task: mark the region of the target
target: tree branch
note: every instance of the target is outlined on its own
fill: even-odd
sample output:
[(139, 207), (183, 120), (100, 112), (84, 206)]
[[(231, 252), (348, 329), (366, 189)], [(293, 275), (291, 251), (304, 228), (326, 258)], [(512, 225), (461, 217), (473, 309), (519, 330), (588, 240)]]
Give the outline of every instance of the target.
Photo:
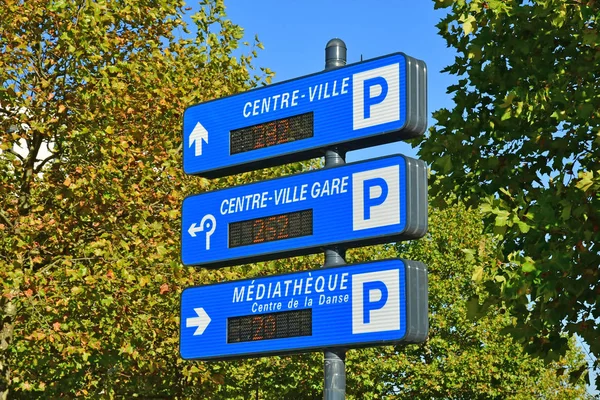
[(16, 157), (23, 162), (25, 161), (24, 157), (17, 153), (13, 150), (11, 149), (7, 149), (6, 152), (12, 154)]
[(58, 152), (54, 152), (53, 154), (41, 161), (41, 163), (37, 166), (35, 167), (34, 172), (35, 173), (39, 173), (45, 164), (50, 161), (59, 157), (60, 155), (60, 153)]
[(14, 228), (14, 225), (11, 220), (8, 219), (8, 218), (2, 210), (0, 210), (0, 216), (1, 218), (11, 229)]

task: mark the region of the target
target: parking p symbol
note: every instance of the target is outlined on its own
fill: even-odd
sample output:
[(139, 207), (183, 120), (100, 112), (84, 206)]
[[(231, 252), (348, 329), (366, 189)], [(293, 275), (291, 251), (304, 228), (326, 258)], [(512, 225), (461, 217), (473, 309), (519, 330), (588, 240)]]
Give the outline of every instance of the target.
[[(382, 102), (386, 98), (388, 91), (388, 85), (386, 80), (382, 77), (373, 77), (375, 78), (368, 79), (363, 82), (364, 96), (364, 119), (367, 119), (371, 117), (371, 107)], [(374, 94), (377, 90), (378, 88), (379, 92), (377, 95)]]
[(381, 281), (375, 281), (371, 282), (367, 282), (363, 284), (363, 324), (369, 324), (371, 320), (370, 316), (372, 311), (381, 309), (386, 304), (388, 297), (388, 291), (386, 285)]
[(357, 73), (352, 75), (352, 83), (353, 129), (357, 130), (400, 120), (400, 67), (399, 62), (381, 67)]
[(382, 271), (370, 272), (352, 275), (352, 333), (354, 334), (395, 330), (400, 329), (400, 271), (396, 269)]
[[(372, 179), (368, 179), (363, 182), (364, 210), (363, 216), (364, 220), (369, 220), (371, 217), (371, 208), (383, 204), (388, 194), (388, 186), (384, 178), (374, 178)], [(378, 188), (379, 190), (379, 194), (375, 196), (372, 194), (377, 190), (371, 190)]]
[(352, 175), (352, 227), (354, 231), (392, 225), (400, 223), (400, 188), (399, 184), (400, 176), (399, 165), (380, 168), (354, 173)]

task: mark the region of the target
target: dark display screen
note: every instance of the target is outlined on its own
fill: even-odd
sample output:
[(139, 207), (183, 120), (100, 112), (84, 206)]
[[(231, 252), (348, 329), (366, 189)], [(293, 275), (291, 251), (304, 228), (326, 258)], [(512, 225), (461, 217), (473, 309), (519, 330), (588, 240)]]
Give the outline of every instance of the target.
[(311, 235), (313, 234), (313, 209), (294, 212), (232, 223), (229, 224), (229, 248), (243, 246)]
[(299, 140), (313, 137), (314, 132), (313, 113), (311, 112), (290, 117), (230, 131), (230, 153), (231, 155)]
[(305, 309), (301, 310), (287, 311), (282, 312), (244, 316), (227, 318), (227, 343), (247, 342), (273, 339), (277, 339), (312, 335), (312, 309)]

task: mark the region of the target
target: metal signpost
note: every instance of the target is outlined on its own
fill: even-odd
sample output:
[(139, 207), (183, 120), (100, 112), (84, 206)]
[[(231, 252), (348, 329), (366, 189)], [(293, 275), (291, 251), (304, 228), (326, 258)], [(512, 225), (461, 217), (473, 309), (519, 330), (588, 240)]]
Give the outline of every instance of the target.
[[(323, 353), (324, 359), (324, 379), (323, 398), (329, 400), (343, 400), (345, 396), (346, 380), (345, 361), (346, 349), (342, 347), (333, 348), (325, 348)], [(346, 55), (347, 49), (344, 42), (339, 39), (332, 39), (327, 44), (325, 50), (325, 70), (329, 70), (345, 66), (347, 59)], [(346, 264), (345, 259), (346, 250), (343, 246), (336, 245), (324, 249), (325, 253), (325, 260), (323, 266), (325, 268), (340, 266)], [(345, 150), (338, 146), (334, 146), (326, 149), (325, 156), (325, 168), (337, 166), (345, 164)]]
[(318, 350), (331, 346), (359, 347), (397, 343), (415, 343), (423, 341), (427, 335), (427, 275), (425, 266), (420, 262), (397, 259), (356, 264), (281, 275), (188, 288), (183, 292), (181, 302), (180, 350), (182, 358), (199, 360), (242, 358)]
[(325, 246), (340, 244), (347, 246), (356, 246), (419, 238), (425, 234), (427, 229), (427, 187), (426, 168), (422, 161), (399, 155), (395, 155), (336, 167), (328, 168), (190, 196), (184, 200), (182, 210), (182, 260), (185, 265), (197, 265), (207, 267), (219, 267), (318, 252)]
[(339, 145), (349, 150), (396, 141), (422, 135), (426, 127), (426, 69), (424, 63), (401, 53), (383, 57), (319, 73), (192, 106), (185, 110), (183, 125), (183, 164), (185, 173), (210, 177), (219, 177), (256, 169), (322, 156), (324, 148)]
[(346, 47), (342, 40), (332, 39), (326, 46), (326, 71), (192, 106), (185, 110), (183, 121), (183, 165), (185, 173), (215, 178), (325, 155), (325, 169), (189, 196), (182, 204), (181, 256), (183, 264), (213, 268), (326, 251), (323, 269), (189, 288), (181, 296), (180, 355), (186, 359), (215, 360), (324, 350), (324, 399), (341, 400), (345, 397), (345, 351), (349, 348), (424, 341), (428, 331), (427, 271), (424, 263), (398, 259), (345, 265), (345, 249), (351, 247), (421, 238), (427, 232), (427, 176), (425, 163), (399, 154), (345, 165), (345, 151), (422, 136), (427, 126), (427, 79), (425, 62), (397, 53), (346, 66)]
[[(331, 347), (323, 350), (323, 398), (327, 400), (343, 400), (346, 395), (346, 349), (342, 347)], [(346, 64), (346, 45), (341, 39), (331, 39), (325, 47), (325, 70), (329, 70), (342, 67)], [(337, 267), (346, 264), (346, 248), (338, 245), (325, 248), (325, 261), (323, 268)], [(346, 163), (346, 153), (344, 149), (338, 146), (334, 146), (326, 149), (325, 154), (325, 168), (335, 167)]]

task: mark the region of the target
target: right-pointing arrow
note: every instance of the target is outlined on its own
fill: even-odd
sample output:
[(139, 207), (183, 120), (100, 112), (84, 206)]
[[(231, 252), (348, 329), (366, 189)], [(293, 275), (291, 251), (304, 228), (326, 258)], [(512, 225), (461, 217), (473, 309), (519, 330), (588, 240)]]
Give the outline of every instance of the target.
[(211, 318), (207, 314), (203, 308), (194, 308), (194, 310), (199, 317), (186, 318), (186, 327), (188, 328), (193, 327), (197, 327), (196, 331), (192, 334), (195, 336), (198, 335), (202, 335), (205, 330), (211, 321)]

